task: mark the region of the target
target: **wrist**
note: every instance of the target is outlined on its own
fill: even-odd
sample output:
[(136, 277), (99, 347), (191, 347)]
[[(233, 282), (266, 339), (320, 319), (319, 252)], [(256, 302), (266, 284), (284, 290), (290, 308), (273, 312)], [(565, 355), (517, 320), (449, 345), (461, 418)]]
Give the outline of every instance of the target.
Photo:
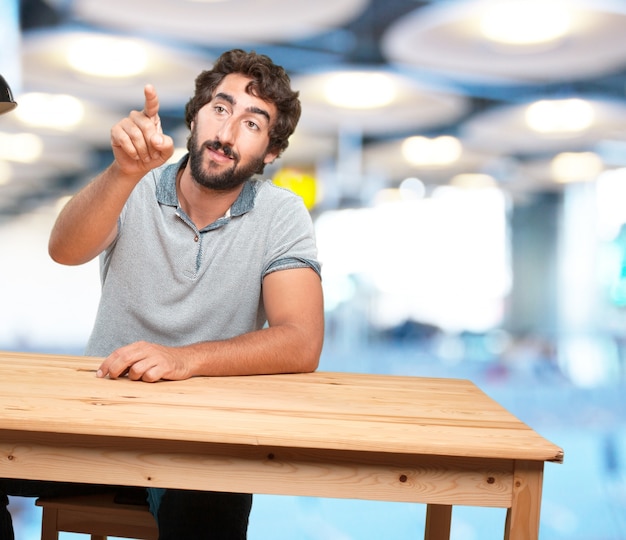
[(135, 185), (142, 179), (146, 172), (142, 170), (138, 171), (129, 171), (115, 160), (114, 160), (108, 168), (108, 174), (109, 178), (121, 183)]

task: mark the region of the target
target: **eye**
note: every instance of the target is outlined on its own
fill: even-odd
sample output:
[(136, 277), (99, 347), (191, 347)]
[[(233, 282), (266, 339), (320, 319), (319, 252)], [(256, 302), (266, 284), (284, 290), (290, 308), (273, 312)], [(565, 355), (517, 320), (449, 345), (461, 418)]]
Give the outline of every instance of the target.
[(214, 111), (219, 114), (226, 112), (226, 110), (224, 106), (220, 105), (215, 105), (214, 107)]
[(257, 123), (253, 122), (255, 121), (248, 120), (246, 123), (249, 128), (253, 130), (259, 130), (260, 128)]

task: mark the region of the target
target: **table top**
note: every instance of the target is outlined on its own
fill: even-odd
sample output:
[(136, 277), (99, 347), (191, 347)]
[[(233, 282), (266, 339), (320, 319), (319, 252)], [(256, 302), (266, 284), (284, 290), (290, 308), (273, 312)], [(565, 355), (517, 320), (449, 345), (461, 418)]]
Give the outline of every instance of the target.
[(0, 351), (0, 431), (24, 431), (59, 435), (71, 434), (291, 448), (359, 451), (562, 462), (563, 450), (545, 439), (490, 398), (469, 380), (324, 372), (298, 374), (226, 377), (200, 377), (188, 380), (151, 383), (96, 378), (95, 373), (102, 359), (90, 357)]

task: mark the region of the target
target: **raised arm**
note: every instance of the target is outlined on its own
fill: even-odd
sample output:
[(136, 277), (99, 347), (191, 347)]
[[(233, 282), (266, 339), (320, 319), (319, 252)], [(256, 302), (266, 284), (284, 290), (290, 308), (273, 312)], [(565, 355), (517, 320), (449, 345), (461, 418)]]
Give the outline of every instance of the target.
[(159, 116), (159, 102), (157, 93), (150, 84), (144, 88), (145, 102), (143, 111), (132, 111), (129, 116), (118, 123), (111, 129), (111, 143), (114, 159), (112, 164), (72, 198), (60, 213), (52, 230), (49, 242), (49, 254), (57, 262), (70, 265), (82, 264), (94, 258), (111, 243), (117, 233), (117, 220), (125, 203), (135, 186), (147, 172), (165, 163), (173, 153), (173, 142), (171, 138), (163, 134)]
[(217, 376), (309, 372), (317, 368), (322, 348), (324, 332), (323, 298), (320, 277), (310, 268), (298, 268), (273, 272), (266, 276), (263, 283), (263, 297), (269, 324), (267, 328), (225, 340), (199, 343), (183, 347), (169, 347), (143, 342), (132, 343), (115, 351), (100, 365), (98, 376), (116, 378), (127, 373), (131, 379), (151, 382), (163, 379), (180, 380), (195, 376)]

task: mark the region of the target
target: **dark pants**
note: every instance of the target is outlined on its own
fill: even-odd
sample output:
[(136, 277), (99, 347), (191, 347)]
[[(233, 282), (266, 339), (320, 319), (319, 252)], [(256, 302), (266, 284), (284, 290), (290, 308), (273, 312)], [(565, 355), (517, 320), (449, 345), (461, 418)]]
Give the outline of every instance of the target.
[[(159, 540), (246, 540), (248, 521), (252, 503), (252, 495), (228, 493), (176, 490), (165, 490), (158, 512)], [(110, 492), (116, 488), (111, 486), (4, 479), (0, 479), (0, 540), (15, 540), (10, 513), (7, 508), (8, 496), (39, 497), (69, 496)]]

